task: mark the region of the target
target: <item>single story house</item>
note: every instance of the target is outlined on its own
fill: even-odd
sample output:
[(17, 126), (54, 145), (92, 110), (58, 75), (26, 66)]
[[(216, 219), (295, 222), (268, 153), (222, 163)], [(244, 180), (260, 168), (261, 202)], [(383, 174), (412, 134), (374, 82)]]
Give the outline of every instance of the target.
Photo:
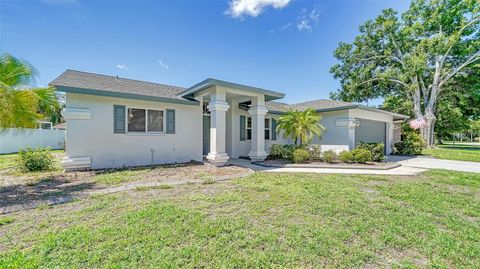
[(62, 164), (68, 170), (91, 168), (95, 169), (186, 162), (193, 160), (202, 161), (205, 156), (209, 162), (219, 165), (223, 164), (230, 158), (237, 158), (248, 155), (252, 161), (265, 160), (270, 145), (292, 143), (276, 132), (276, 119), (291, 109), (298, 110), (313, 108), (322, 116), (321, 122), (326, 129), (320, 139), (316, 137), (312, 143), (321, 144), (324, 149), (331, 148), (337, 151), (353, 149), (358, 141), (386, 143), (386, 155), (392, 151), (394, 121), (406, 120), (406, 116), (356, 104), (329, 100), (319, 100), (289, 105), (274, 101), (284, 97), (283, 93), (245, 85), (209, 78), (189, 88), (185, 88), (129, 79), (71, 70), (67, 70), (49, 84), (57, 90), (66, 93), (66, 106), (63, 113), (66, 123), (66, 156)]

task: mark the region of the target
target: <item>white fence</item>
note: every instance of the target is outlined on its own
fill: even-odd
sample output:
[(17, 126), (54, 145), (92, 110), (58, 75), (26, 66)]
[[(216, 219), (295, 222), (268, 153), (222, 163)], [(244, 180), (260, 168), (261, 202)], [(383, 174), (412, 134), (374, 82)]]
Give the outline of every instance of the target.
[(65, 130), (32, 129), (8, 128), (10, 129), (0, 129), (0, 154), (17, 152), (21, 149), (27, 147), (49, 147), (53, 149), (63, 149), (65, 146)]

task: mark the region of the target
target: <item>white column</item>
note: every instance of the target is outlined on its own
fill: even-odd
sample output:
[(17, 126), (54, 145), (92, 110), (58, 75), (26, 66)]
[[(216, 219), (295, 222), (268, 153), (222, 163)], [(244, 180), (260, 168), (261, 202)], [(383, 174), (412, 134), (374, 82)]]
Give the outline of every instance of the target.
[(392, 151), (393, 146), (394, 128), (394, 124), (392, 123), (387, 122), (386, 125), (386, 132), (385, 151), (386, 155), (390, 155)]
[(355, 149), (355, 129), (357, 125), (358, 127), (357, 121), (353, 120), (349, 120), (347, 127), (348, 127), (349, 143), (349, 150), (351, 150)]
[(211, 127), (210, 128), (210, 151), (206, 158), (213, 164), (219, 166), (224, 165), (230, 157), (225, 153), (226, 143), (226, 112), (229, 108), (228, 104), (225, 100), (225, 93), (214, 92), (216, 94), (212, 95), (208, 108), (210, 112)]
[(357, 119), (353, 118), (343, 118), (339, 119), (336, 119), (336, 126), (339, 127), (347, 127), (348, 129), (348, 142), (349, 150), (353, 150), (355, 147), (355, 129), (358, 125), (359, 127), (359, 122)]
[(262, 161), (266, 159), (267, 155), (265, 148), (265, 125), (265, 116), (268, 111), (264, 104), (264, 97), (262, 96), (252, 100), (252, 106), (248, 111), (252, 118), (252, 128), (251, 149), (249, 153), (249, 156), (252, 162), (257, 161)]

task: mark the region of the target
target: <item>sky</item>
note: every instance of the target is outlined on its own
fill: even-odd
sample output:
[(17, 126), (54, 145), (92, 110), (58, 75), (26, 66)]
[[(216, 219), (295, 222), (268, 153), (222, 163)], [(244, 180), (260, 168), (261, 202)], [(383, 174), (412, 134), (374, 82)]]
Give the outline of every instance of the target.
[(45, 86), (67, 69), (71, 69), (185, 87), (189, 87), (207, 78), (214, 78), (285, 93), (284, 102), (293, 103), (329, 97), (329, 93), (341, 87), (328, 71), (335, 63), (333, 52), (340, 42), (351, 42), (358, 33), (358, 27), (368, 19), (372, 19), (387, 7), (402, 11), (409, 7), (409, 0), (321, 0), (311, 1), (289, 0), (217, 0), (213, 1), (107, 0), (0, 0), (0, 50), (29, 62), (39, 71), (38, 86)]

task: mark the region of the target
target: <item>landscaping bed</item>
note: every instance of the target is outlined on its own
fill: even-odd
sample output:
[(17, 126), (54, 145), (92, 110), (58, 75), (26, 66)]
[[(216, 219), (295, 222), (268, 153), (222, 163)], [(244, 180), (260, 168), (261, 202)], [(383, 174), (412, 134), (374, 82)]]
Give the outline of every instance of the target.
[(336, 163), (318, 162), (294, 163), (280, 159), (276, 159), (274, 160), (268, 160), (261, 162), (254, 162), (254, 164), (266, 167), (291, 168), (321, 168), (344, 169), (360, 169), (383, 170), (387, 170), (395, 168), (402, 165), (398, 163), (388, 162), (372, 162), (363, 164), (359, 163)]

